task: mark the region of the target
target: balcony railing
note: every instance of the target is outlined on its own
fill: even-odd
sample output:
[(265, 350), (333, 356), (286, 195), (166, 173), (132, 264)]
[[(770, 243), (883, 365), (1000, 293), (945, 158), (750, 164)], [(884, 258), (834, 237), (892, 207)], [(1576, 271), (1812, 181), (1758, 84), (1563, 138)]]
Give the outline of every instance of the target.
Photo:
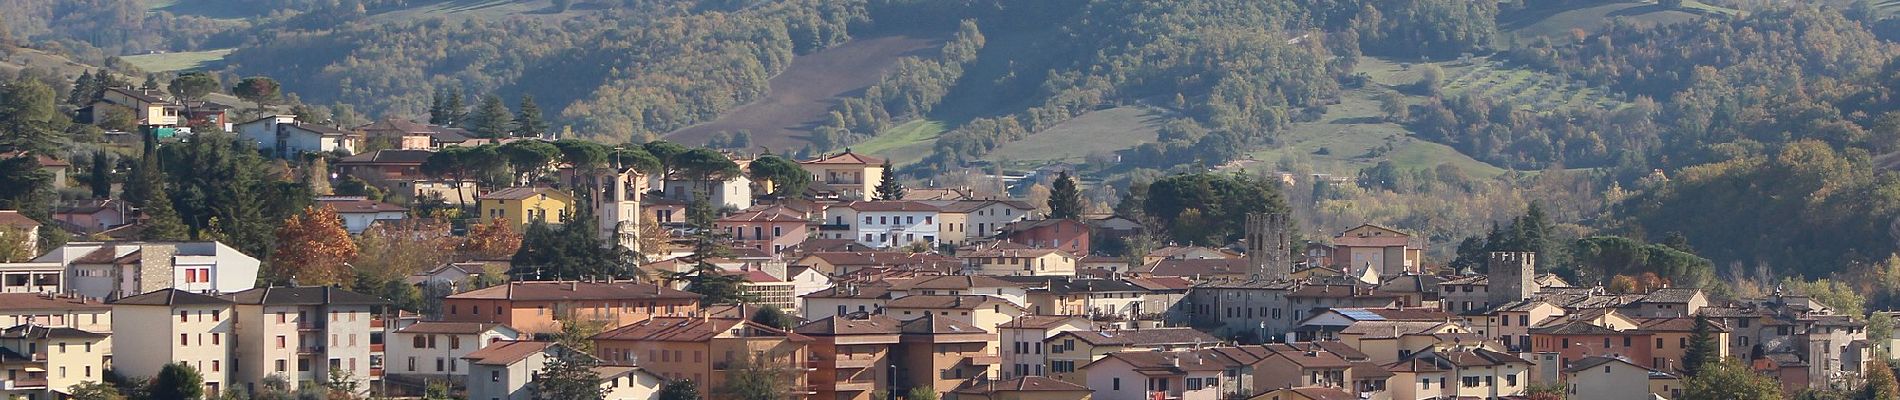
[(965, 361), (972, 365), (995, 365), (1000, 364), (1000, 356), (993, 354), (987, 354), (983, 355), (966, 356)]
[(314, 331), (323, 329), (325, 326), (321, 323), (303, 322), (297, 324), (297, 329), (301, 331)]
[(1147, 398), (1151, 400), (1175, 400), (1182, 399), (1182, 392), (1176, 391), (1150, 391)]
[(839, 358), (834, 361), (835, 367), (841, 369), (859, 369), (871, 367), (875, 362), (875, 358), (865, 357), (857, 357), (853, 358)]
[(312, 354), (321, 353), (325, 350), (325, 346), (301, 346), (296, 349), (299, 354)]
[(833, 386), (833, 391), (868, 391), (875, 390), (875, 382), (866, 380), (853, 380), (851, 381), (844, 381), (836, 382)]
[(373, 353), (378, 353), (385, 352), (386, 346), (385, 344), (370, 344), (370, 351)]

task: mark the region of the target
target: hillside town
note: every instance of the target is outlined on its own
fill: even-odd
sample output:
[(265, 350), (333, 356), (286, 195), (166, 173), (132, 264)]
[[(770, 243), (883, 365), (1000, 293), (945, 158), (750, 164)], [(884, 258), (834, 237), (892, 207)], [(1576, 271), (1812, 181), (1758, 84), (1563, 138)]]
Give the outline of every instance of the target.
[[(1076, 180), (1065, 173), (1020, 178), (1051, 183), (1058, 191), (1039, 199), (958, 188), (904, 188), (885, 159), (846, 150), (787, 162), (782, 156), (678, 147), (650, 165), (633, 162), (634, 152), (537, 138), (476, 139), (463, 130), (395, 119), (340, 130), (277, 114), (229, 124), (221, 106), (181, 104), (135, 89), (114, 88), (90, 109), (137, 109), (146, 148), (185, 146), (195, 135), (175, 129), (184, 118), (223, 126), (264, 157), (288, 161), (329, 192), (312, 192), (298, 228), (334, 236), (280, 234), (274, 255), (265, 257), (213, 240), (147, 240), (165, 216), (113, 196), (62, 203), (51, 215), (74, 239), (0, 266), (0, 314), (11, 321), (0, 333), (0, 392), (17, 399), (64, 399), (95, 385), (153, 378), (152, 385), (190, 385), (203, 396), (323, 390), (362, 396), (534, 400), (580, 385), (609, 399), (672, 399), (686, 392), (714, 398), (879, 399), (1083, 400), (1238, 399), (1682, 399), (1690, 375), (1731, 364), (1775, 381), (1784, 397), (1814, 389), (1858, 390), (1891, 353), (1863, 315), (1839, 311), (1810, 296), (1779, 291), (1758, 298), (1719, 298), (1700, 288), (1657, 283), (1626, 287), (1570, 282), (1525, 250), (1484, 252), (1481, 265), (1456, 269), (1429, 258), (1425, 239), (1374, 223), (1299, 237), (1288, 214), (1271, 210), (1241, 214), (1236, 239), (1205, 246), (1157, 242), (1144, 221), (1114, 212), (1092, 212), (1076, 205)], [(388, 236), (460, 242), (429, 259), (440, 261), (375, 287), (323, 275), (364, 276), (357, 265), (315, 251), (284, 256), (306, 242), (385, 240)], [(546, 148), (541, 158), (508, 156), (518, 169), (501, 186), (486, 186), (449, 158), (497, 149)], [(3, 211), (11, 241), (31, 248), (44, 225), (15, 211)], [(63, 178), (72, 165), (49, 159), (39, 164)], [(457, 216), (456, 228), (416, 229)]]

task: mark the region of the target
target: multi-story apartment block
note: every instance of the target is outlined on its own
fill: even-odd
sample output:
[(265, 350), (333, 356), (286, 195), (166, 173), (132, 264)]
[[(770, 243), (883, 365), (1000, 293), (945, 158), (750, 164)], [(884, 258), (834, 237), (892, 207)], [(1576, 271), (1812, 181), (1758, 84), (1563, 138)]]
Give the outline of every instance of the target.
[(896, 387), (929, 387), (940, 393), (952, 391), (967, 379), (995, 377), (1000, 358), (992, 345), (998, 337), (991, 331), (975, 326), (964, 320), (933, 314), (905, 321), (901, 327), (900, 343), (893, 361), (898, 367)]
[(918, 243), (924, 243), (933, 246), (938, 242), (939, 231), (937, 219), (939, 208), (921, 202), (899, 201), (858, 201), (832, 206), (825, 211), (825, 224), (820, 226), (821, 235), (828, 234), (833, 238), (855, 238), (859, 244), (873, 248), (896, 248)]
[(332, 374), (342, 374), (365, 388), (374, 377), (371, 371), (371, 327), (374, 310), (388, 302), (380, 298), (323, 286), (264, 287), (221, 296), (232, 303), (235, 315), (235, 357), (232, 377), (239, 382), (254, 383), (270, 376), (283, 377), (294, 389), (331, 381)]
[(164, 289), (175, 289), (192, 292), (228, 293), (254, 288), (261, 262), (219, 242), (71, 242), (35, 259), (35, 263), (56, 263), (65, 267), (64, 275), (33, 278), (59, 282), (60, 292), (95, 298), (112, 299)]
[(1058, 333), (1043, 341), (1048, 349), (1049, 375), (1071, 381), (1078, 381), (1070, 376), (1082, 367), (1100, 359), (1110, 353), (1129, 351), (1170, 351), (1178, 349), (1191, 349), (1221, 343), (1220, 339), (1193, 328), (1157, 328), (1147, 329), (1107, 331), (1070, 331)]
[(174, 289), (164, 289), (126, 297), (111, 302), (114, 332), (141, 332), (116, 337), (112, 365), (117, 373), (130, 377), (153, 377), (167, 364), (183, 363), (196, 369), (203, 378), (206, 393), (220, 393), (230, 385), (249, 381), (234, 380), (232, 348), (239, 343), (234, 335), (237, 322), (234, 302), (226, 299)]
[(880, 315), (858, 316), (834, 316), (806, 323), (797, 327), (793, 332), (814, 338), (810, 348), (815, 363), (808, 374), (809, 381), (816, 389), (818, 399), (860, 400), (884, 400), (872, 398), (872, 393), (879, 390), (896, 391), (891, 385), (892, 349), (900, 343), (901, 326), (903, 322)]
[(812, 183), (816, 186), (821, 186), (839, 194), (840, 198), (854, 200), (867, 200), (872, 198), (876, 187), (881, 181), (885, 172), (883, 165), (885, 160), (852, 152), (848, 149), (842, 153), (799, 162), (813, 177)]
[(385, 367), (389, 374), (425, 378), (442, 378), (460, 382), (471, 371), (465, 357), (494, 343), (509, 342), (523, 339), (519, 333), (506, 325), (486, 323), (464, 322), (418, 322), (391, 332), (385, 342), (386, 353), (389, 360)]
[(1189, 293), (1186, 300), (1189, 316), (1195, 323), (1216, 326), (1215, 333), (1225, 335), (1232, 334), (1243, 335), (1245, 342), (1272, 342), (1285, 340), (1293, 328), (1316, 309), (1335, 308), (1387, 308), (1396, 307), (1399, 296), (1378, 291), (1374, 286), (1353, 281), (1347, 282), (1271, 281), (1213, 282), (1202, 284)]
[(0, 331), (0, 348), (11, 352), (10, 357), (0, 357), (0, 369), (6, 370), (5, 385), (0, 385), (0, 393), (30, 399), (54, 399), (63, 397), (55, 393), (66, 393), (71, 386), (84, 382), (103, 382), (106, 349), (103, 343), (109, 336), (103, 333), (91, 332), (69, 327), (50, 327), (34, 324), (23, 324)]
[[(743, 319), (701, 316), (697, 317), (657, 317), (604, 332), (592, 337), (598, 348), (597, 353), (607, 364), (639, 366), (668, 380), (690, 380), (698, 384), (701, 393), (710, 393), (725, 382), (728, 372), (752, 362), (768, 363), (773, 366), (800, 369), (808, 369), (812, 338)], [(805, 395), (814, 394), (816, 388), (808, 386), (806, 374), (794, 374), (781, 385), (790, 393)]]
[(732, 247), (756, 249), (763, 252), (770, 257), (778, 257), (789, 248), (793, 248), (810, 236), (807, 226), (810, 222), (799, 213), (781, 205), (759, 206), (719, 218), (715, 223), (716, 227), (723, 230), (733, 242)]
[(97, 344), (99, 352), (106, 360), (110, 360), (112, 339), (112, 306), (96, 299), (74, 296), (16, 293), (0, 294), (0, 323), (7, 326), (32, 325), (54, 328), (71, 328), (107, 336)]
[(609, 327), (619, 327), (657, 316), (683, 316), (698, 312), (700, 295), (651, 284), (619, 282), (539, 281), (535, 282), (516, 282), (450, 295), (444, 299), (442, 320), (452, 322), (479, 322), (505, 324), (527, 335), (559, 332), (562, 318), (579, 318), (602, 322)]
[(1051, 337), (1064, 332), (1089, 330), (1092, 326), (1089, 320), (1080, 316), (1025, 315), (997, 327), (999, 337), (1002, 344), (1001, 353), (1003, 368), (1003, 379), (1027, 376), (1045, 376), (1048, 363), (1048, 350), (1045, 341)]
[(1076, 272), (1077, 256), (1064, 250), (1049, 248), (1024, 248), (1016, 244), (1000, 245), (983, 246), (960, 256), (966, 262), (965, 273), (980, 275), (1003, 276), (1074, 276)]

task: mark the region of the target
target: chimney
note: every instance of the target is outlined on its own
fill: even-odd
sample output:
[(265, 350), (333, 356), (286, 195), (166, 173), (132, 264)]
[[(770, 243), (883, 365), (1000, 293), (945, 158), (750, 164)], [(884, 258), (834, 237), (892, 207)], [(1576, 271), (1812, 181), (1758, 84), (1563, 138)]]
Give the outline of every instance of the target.
[(577, 291), (578, 289), (578, 285), (579, 281), (570, 281), (570, 286), (569, 290), (572, 291)]

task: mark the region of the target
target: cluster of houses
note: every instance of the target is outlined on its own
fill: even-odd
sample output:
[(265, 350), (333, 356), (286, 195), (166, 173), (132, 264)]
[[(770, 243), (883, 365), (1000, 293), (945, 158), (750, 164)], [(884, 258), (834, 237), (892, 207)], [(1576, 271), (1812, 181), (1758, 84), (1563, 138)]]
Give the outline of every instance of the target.
[[(503, 276), (508, 260), (463, 259), (411, 276), (410, 283), (454, 287), (430, 316), (394, 311), (384, 299), (330, 287), (257, 287), (259, 261), (217, 242), (73, 242), (22, 262), (0, 263), (0, 342), (0, 394), (27, 399), (59, 399), (73, 384), (102, 380), (107, 368), (126, 376), (148, 376), (181, 361), (202, 373), (207, 392), (254, 389), (268, 376), (282, 377), (295, 388), (348, 379), (387, 394), (413, 393), (433, 382), (450, 382), (468, 400), (536, 399), (533, 382), (550, 360), (579, 351), (549, 340), (568, 324), (583, 322), (603, 327), (590, 338), (607, 399), (653, 399), (666, 381), (689, 381), (708, 394), (753, 363), (789, 371), (782, 386), (793, 398), (873, 400), (873, 395), (925, 388), (952, 400), (1351, 399), (1492, 399), (1522, 397), (1534, 386), (1562, 387), (1569, 399), (1677, 398), (1683, 393), (1682, 365), (1698, 315), (1711, 321), (1722, 352), (1780, 380), (1786, 391), (1855, 387), (1874, 353), (1863, 320), (1794, 294), (1716, 303), (1696, 288), (1660, 288), (1644, 293), (1614, 293), (1535, 272), (1535, 253), (1492, 253), (1483, 273), (1434, 271), (1423, 261), (1423, 241), (1400, 230), (1366, 224), (1299, 248), (1279, 227), (1285, 215), (1251, 215), (1243, 243), (1231, 248), (1168, 246), (1134, 256), (1103, 256), (1090, 242), (1143, 234), (1140, 223), (1109, 215), (1070, 220), (1043, 218), (1035, 204), (952, 189), (915, 189), (899, 200), (867, 200), (884, 173), (884, 160), (848, 151), (799, 162), (815, 179), (803, 196), (772, 198), (742, 175), (704, 182), (609, 170), (604, 195), (592, 196), (604, 239), (648, 255), (647, 272), (686, 272), (689, 247), (662, 239), (660, 248), (639, 249), (640, 223), (658, 224), (661, 232), (683, 232), (687, 203), (699, 196), (726, 210), (714, 223), (734, 251), (706, 261), (742, 279), (743, 304), (707, 304), (680, 285), (611, 279), (545, 281)], [(559, 185), (486, 188), (424, 177), (420, 166), (434, 150), (475, 141), (453, 129), (392, 120), (343, 131), (275, 115), (233, 127), (274, 155), (332, 151), (378, 141), (387, 147), (343, 157), (336, 172), (415, 196), (438, 196), (470, 207), (482, 221), (562, 222), (579, 200)], [(124, 206), (109, 200), (63, 206), (54, 217), (66, 229), (99, 234), (137, 224)], [(403, 207), (359, 197), (323, 197), (353, 234), (409, 214)], [(766, 305), (787, 311), (798, 323), (775, 327), (753, 319)], [(562, 170), (558, 181), (576, 182), (579, 172)], [(22, 221), (0, 212), (0, 224), (34, 224)]]

